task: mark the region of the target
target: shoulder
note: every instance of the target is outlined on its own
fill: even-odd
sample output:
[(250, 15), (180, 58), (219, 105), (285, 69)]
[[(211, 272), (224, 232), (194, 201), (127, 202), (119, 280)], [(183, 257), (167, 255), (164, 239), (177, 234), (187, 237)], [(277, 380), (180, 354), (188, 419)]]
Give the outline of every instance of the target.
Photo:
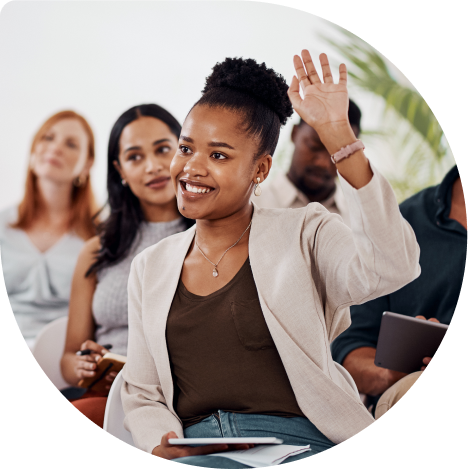
[(94, 236), (84, 243), (79, 254), (77, 262), (77, 268), (83, 268), (86, 272), (90, 266), (94, 263), (97, 251), (100, 249), (101, 245), (100, 240), (98, 236)]
[(436, 193), (439, 186), (432, 186), (421, 191), (410, 197), (400, 204), (400, 211), (402, 215), (410, 224), (416, 220), (414, 219), (420, 218), (422, 210), (430, 210), (431, 207), (435, 202)]
[(11, 206), (0, 210), (0, 226), (6, 226), (11, 223), (14, 223), (17, 219), (18, 214), (18, 210), (17, 206)]
[(294, 237), (312, 237), (322, 224), (329, 222), (338, 223), (345, 226), (340, 216), (329, 212), (324, 206), (319, 203), (313, 202), (302, 208), (287, 208), (281, 209), (265, 208), (261, 208), (255, 205), (254, 212), (253, 226), (256, 233), (263, 233), (267, 232), (271, 235), (276, 236), (285, 240)]
[(100, 249), (101, 245), (100, 240), (98, 236), (94, 236), (85, 242), (82, 249), (81, 253), (94, 253), (95, 251)]
[(148, 263), (153, 263), (160, 260), (173, 257), (175, 254), (184, 249), (187, 244), (191, 242), (197, 225), (194, 225), (185, 231), (179, 232), (164, 238), (154, 245), (148, 247), (134, 257), (132, 263), (133, 269), (142, 269)]
[(4, 238), (3, 237), (10, 224), (16, 222), (18, 214), (17, 206), (11, 206), (13, 207), (8, 207), (0, 211), (0, 238)]

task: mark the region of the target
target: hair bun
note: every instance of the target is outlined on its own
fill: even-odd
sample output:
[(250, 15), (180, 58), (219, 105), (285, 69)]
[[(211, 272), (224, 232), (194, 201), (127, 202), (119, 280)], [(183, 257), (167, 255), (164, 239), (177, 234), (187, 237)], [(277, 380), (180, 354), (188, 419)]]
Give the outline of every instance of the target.
[(266, 67), (265, 63), (259, 64), (253, 59), (231, 58), (226, 58), (224, 62), (215, 64), (212, 74), (207, 78), (203, 93), (205, 93), (215, 88), (223, 87), (238, 90), (254, 97), (267, 106), (278, 115), (282, 126), (286, 123), (288, 117), (292, 116), (293, 110), (291, 103), (287, 94), (288, 86), (283, 76), (277, 73), (272, 69)]

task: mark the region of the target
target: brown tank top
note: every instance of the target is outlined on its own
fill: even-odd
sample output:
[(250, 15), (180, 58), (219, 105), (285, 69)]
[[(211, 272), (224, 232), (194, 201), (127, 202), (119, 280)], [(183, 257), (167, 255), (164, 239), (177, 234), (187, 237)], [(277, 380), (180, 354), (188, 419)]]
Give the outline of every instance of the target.
[(263, 316), (249, 260), (249, 258), (230, 282), (219, 290), (207, 296), (198, 296), (188, 291), (180, 280), (172, 303), (167, 322), (166, 336), (174, 385), (174, 409), (186, 427), (195, 424), (219, 410), (241, 413), (253, 413), (289, 417), (304, 416), (298, 405), (284, 367)]

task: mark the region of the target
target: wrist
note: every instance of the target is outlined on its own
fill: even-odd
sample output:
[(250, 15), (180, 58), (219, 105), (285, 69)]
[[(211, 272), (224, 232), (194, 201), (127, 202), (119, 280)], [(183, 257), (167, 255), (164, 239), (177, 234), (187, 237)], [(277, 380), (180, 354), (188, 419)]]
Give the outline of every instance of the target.
[(316, 129), (320, 139), (327, 149), (330, 154), (332, 155), (344, 147), (358, 140), (352, 128), (347, 120), (345, 121), (331, 122), (323, 125), (317, 128)]

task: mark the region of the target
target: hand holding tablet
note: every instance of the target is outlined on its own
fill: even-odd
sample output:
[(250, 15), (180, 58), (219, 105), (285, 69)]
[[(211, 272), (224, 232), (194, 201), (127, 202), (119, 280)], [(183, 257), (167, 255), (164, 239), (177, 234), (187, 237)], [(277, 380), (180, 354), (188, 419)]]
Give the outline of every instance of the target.
[[(207, 443), (205, 439), (200, 439), (206, 442), (197, 446), (191, 446), (186, 443), (183, 443), (182, 440), (195, 440), (193, 439), (180, 439), (174, 431), (171, 431), (163, 436), (159, 445), (152, 450), (152, 454), (168, 460), (189, 456), (205, 455), (224, 451), (243, 450), (249, 449), (255, 446), (253, 443), (239, 443), (231, 444), (227, 443), (225, 438), (214, 438), (210, 440), (221, 440), (221, 443)], [(176, 444), (171, 444), (172, 440), (176, 442)], [(233, 440), (237, 440), (235, 437)]]
[(381, 367), (405, 373), (410, 373), (421, 370), (421, 367), (426, 366), (437, 350), (441, 342), (445, 335), (448, 326), (440, 323), (435, 319), (426, 320), (421, 316), (415, 318), (399, 314), (388, 312), (384, 312), (383, 314), (375, 358), (375, 365)]

